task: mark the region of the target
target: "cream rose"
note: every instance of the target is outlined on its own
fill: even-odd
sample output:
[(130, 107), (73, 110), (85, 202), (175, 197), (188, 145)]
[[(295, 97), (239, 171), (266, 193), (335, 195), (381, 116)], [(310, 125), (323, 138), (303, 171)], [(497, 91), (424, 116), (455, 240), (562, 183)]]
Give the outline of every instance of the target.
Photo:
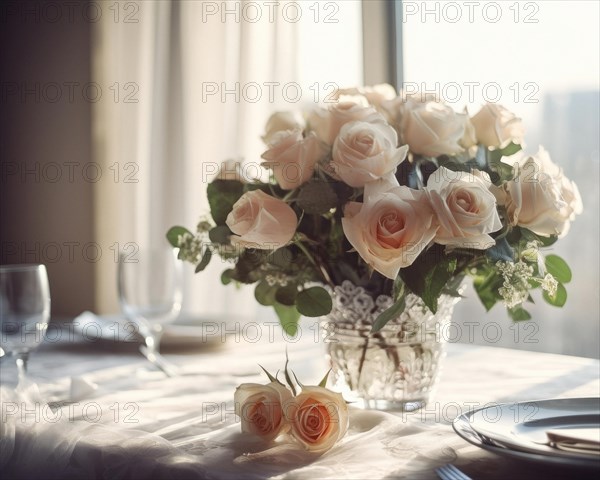
[(266, 385), (248, 383), (240, 385), (236, 390), (234, 396), (235, 413), (241, 418), (241, 430), (261, 437), (268, 442), (281, 434), (289, 431), (289, 426), (285, 417), (283, 407), (284, 402), (292, 398), (291, 392), (284, 386), (277, 382), (272, 382)]
[(383, 181), (366, 184), (364, 194), (364, 203), (351, 202), (346, 205), (342, 224), (345, 235), (364, 261), (377, 271), (388, 278), (395, 279), (401, 268), (411, 265), (418, 256), (431, 242), (435, 236), (438, 227), (435, 217), (424, 192), (411, 189), (407, 187), (390, 184)]
[(269, 195), (260, 190), (255, 190), (246, 193), (235, 203), (225, 222), (234, 234), (231, 238), (232, 243), (247, 247), (262, 249), (277, 249), (288, 243), (295, 234), (297, 223), (297, 217), (293, 209), (283, 201)]
[(310, 112), (308, 116), (308, 126), (310, 130), (314, 131), (319, 138), (328, 145), (332, 145), (344, 124), (355, 121), (361, 121), (374, 123), (379, 122), (386, 123), (385, 119), (373, 106), (369, 104), (365, 97), (359, 95), (355, 96), (341, 96), (338, 103), (332, 105), (327, 109), (319, 108)]
[(488, 147), (503, 148), (508, 145), (511, 141), (517, 144), (523, 144), (524, 128), (521, 119), (515, 116), (516, 115), (500, 105), (487, 103), (475, 116), (471, 117), (471, 122), (474, 126), (477, 138), (479, 142)]
[(286, 190), (290, 190), (298, 187), (310, 179), (319, 160), (327, 154), (328, 149), (317, 137), (314, 132), (309, 132), (304, 138), (300, 130), (288, 131), (279, 132), (271, 137), (270, 149), (262, 154), (262, 158), (266, 160), (263, 165), (272, 170), (275, 178), (280, 187)]
[(367, 183), (387, 176), (394, 173), (398, 165), (405, 159), (408, 150), (408, 146), (397, 148), (397, 134), (393, 128), (385, 123), (371, 123), (358, 121), (345, 124), (342, 128), (333, 145), (333, 158), (330, 166), (336, 176), (352, 187), (362, 187)]
[(282, 112), (276, 112), (271, 115), (268, 120), (265, 129), (265, 134), (261, 137), (267, 146), (273, 143), (273, 137), (279, 132), (289, 130), (303, 130), (305, 126), (304, 120), (299, 112), (295, 111), (286, 111)]
[(436, 242), (443, 245), (479, 249), (487, 249), (494, 245), (495, 241), (489, 234), (503, 228), (497, 210), (496, 198), (490, 190), (490, 183), (481, 175), (464, 172), (455, 172), (441, 167), (429, 177), (426, 190), (440, 226), (435, 237)]
[(424, 103), (416, 102), (407, 102), (402, 115), (400, 125), (402, 141), (408, 144), (412, 152), (432, 157), (436, 157), (440, 155), (456, 155), (464, 151), (462, 144), (466, 132), (468, 119), (465, 114), (457, 113), (450, 107), (439, 102), (429, 101)]
[(308, 450), (315, 453), (323, 453), (331, 449), (337, 441), (344, 436), (348, 428), (349, 418), (347, 405), (341, 394), (333, 392), (325, 388), (316, 386), (303, 387), (301, 393), (285, 401), (283, 407), (285, 415), (291, 427), (291, 434)]
[(518, 225), (529, 229), (538, 235), (547, 236), (554, 235), (565, 236), (570, 227), (570, 221), (574, 219), (575, 215), (582, 213), (582, 204), (580, 195), (576, 185), (565, 177), (561, 169), (553, 163), (546, 151), (541, 146), (539, 152), (534, 156), (526, 158), (516, 165), (519, 173), (517, 177), (505, 185), (507, 194), (506, 203), (507, 214), (511, 225)]
[(365, 97), (369, 103), (379, 109), (381, 108), (384, 103), (395, 99), (397, 95), (394, 87), (389, 84), (377, 84), (379, 85), (360, 87), (356, 87), (340, 89), (335, 93), (335, 97), (338, 99), (343, 96), (348, 96), (361, 95)]

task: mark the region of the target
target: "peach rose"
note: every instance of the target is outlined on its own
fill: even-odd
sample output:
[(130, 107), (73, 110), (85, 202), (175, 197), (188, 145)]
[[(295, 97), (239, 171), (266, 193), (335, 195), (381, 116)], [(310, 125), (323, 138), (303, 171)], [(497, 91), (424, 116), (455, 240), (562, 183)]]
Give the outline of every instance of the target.
[(262, 165), (271, 169), (276, 180), (280, 187), (286, 190), (291, 190), (303, 184), (311, 178), (317, 164), (328, 152), (328, 148), (319, 140), (314, 132), (309, 132), (304, 139), (300, 130), (288, 131), (279, 132), (271, 137), (272, 143), (268, 145), (271, 148), (262, 154), (262, 158), (266, 160)]
[(309, 451), (316, 453), (324, 453), (332, 448), (336, 442), (344, 436), (348, 428), (349, 418), (347, 405), (341, 394), (333, 392), (323, 387), (313, 386), (304, 386), (300, 394), (285, 401), (283, 407), (287, 419), (291, 427), (291, 434)]
[(342, 220), (342, 224), (345, 235), (364, 261), (387, 278), (395, 279), (401, 268), (411, 265), (421, 252), (428, 246), (435, 236), (438, 227), (435, 217), (424, 192), (411, 189), (405, 186), (399, 186), (382, 181), (366, 184), (364, 194), (364, 203), (349, 202), (346, 206)]
[(546, 151), (541, 147), (536, 155), (522, 160), (517, 165), (519, 174), (515, 179), (507, 183), (505, 187), (507, 195), (506, 200), (507, 214), (511, 225), (518, 225), (529, 229), (538, 235), (547, 236), (554, 235), (565, 236), (569, 229), (571, 221), (582, 212), (582, 202), (577, 186), (571, 181), (565, 177), (561, 169), (553, 163)]
[(235, 413), (240, 417), (242, 431), (262, 437), (266, 441), (272, 440), (281, 434), (290, 430), (283, 412), (283, 403), (292, 398), (291, 392), (284, 386), (277, 382), (272, 382), (266, 385), (248, 383), (240, 385), (236, 390), (234, 396)]
[(519, 144), (523, 144), (524, 128), (521, 119), (515, 116), (516, 115), (500, 105), (487, 103), (476, 115), (471, 118), (471, 122), (474, 126), (477, 138), (479, 142), (488, 147), (503, 148), (512, 142)]
[(394, 173), (398, 165), (405, 159), (408, 150), (408, 146), (397, 147), (398, 140), (395, 130), (386, 123), (371, 123), (358, 121), (348, 123), (343, 126), (333, 145), (333, 158), (330, 166), (337, 177), (352, 187), (362, 187), (367, 183), (387, 176)]
[(434, 101), (422, 102), (410, 101), (405, 105), (400, 124), (402, 141), (408, 144), (412, 152), (432, 157), (443, 155), (456, 155), (464, 151), (462, 144), (465, 140), (468, 124), (468, 118), (466, 114), (458, 113), (448, 106)]
[(231, 238), (232, 243), (247, 247), (262, 249), (277, 249), (288, 243), (294, 236), (297, 224), (297, 217), (293, 209), (286, 203), (259, 190), (255, 190), (246, 193), (234, 204), (232, 210), (227, 217), (226, 223), (234, 234)]
[(442, 166), (429, 177), (426, 190), (440, 226), (434, 239), (438, 244), (460, 247), (480, 249), (486, 249), (494, 245), (495, 241), (489, 234), (503, 228), (497, 210), (496, 196), (490, 191), (491, 182), (487, 181), (481, 173), (454, 172)]
[(355, 121), (373, 122), (386, 122), (385, 118), (362, 96), (358, 95), (354, 96), (341, 96), (338, 103), (331, 105), (328, 109), (318, 108), (309, 113), (308, 120), (308, 125), (310, 130), (314, 131), (319, 138), (328, 145), (332, 145), (344, 124)]
[(261, 137), (267, 146), (273, 143), (273, 137), (279, 132), (289, 130), (303, 130), (305, 126), (304, 120), (299, 112), (295, 111), (286, 111), (282, 112), (276, 112), (271, 115), (268, 120), (265, 129), (265, 134)]

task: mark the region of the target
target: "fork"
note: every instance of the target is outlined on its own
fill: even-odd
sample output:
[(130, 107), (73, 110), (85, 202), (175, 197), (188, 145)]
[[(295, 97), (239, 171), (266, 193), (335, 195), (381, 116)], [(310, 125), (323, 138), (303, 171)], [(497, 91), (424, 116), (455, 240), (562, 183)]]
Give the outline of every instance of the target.
[(440, 467), (435, 470), (437, 474), (441, 480), (470, 480), (472, 479), (462, 472), (452, 464), (447, 464)]

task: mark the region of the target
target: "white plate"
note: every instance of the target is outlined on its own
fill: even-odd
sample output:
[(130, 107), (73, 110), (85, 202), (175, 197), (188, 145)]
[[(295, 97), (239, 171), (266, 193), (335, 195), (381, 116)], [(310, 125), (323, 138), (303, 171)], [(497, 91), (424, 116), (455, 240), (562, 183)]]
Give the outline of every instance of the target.
[[(100, 340), (129, 343), (139, 343), (143, 341), (139, 333), (139, 329), (136, 325), (120, 315), (96, 315), (90, 312), (84, 312), (73, 320), (73, 329), (87, 341)], [(198, 320), (191, 324), (173, 324), (165, 325), (163, 335), (161, 339), (161, 347), (171, 348), (176, 347), (187, 347), (207, 345), (214, 345), (225, 341), (218, 322), (208, 321), (204, 323)], [(184, 319), (184, 321), (191, 323), (192, 319)]]
[(556, 399), (498, 405), (484, 408), (461, 415), (454, 420), (453, 427), (458, 435), (473, 444), (495, 453), (544, 462), (600, 468), (600, 456), (595, 453), (586, 453), (579, 451), (568, 451), (551, 446), (547, 435), (548, 431), (555, 431), (563, 429), (585, 429), (595, 433), (600, 430), (600, 398), (576, 398), (572, 399)]

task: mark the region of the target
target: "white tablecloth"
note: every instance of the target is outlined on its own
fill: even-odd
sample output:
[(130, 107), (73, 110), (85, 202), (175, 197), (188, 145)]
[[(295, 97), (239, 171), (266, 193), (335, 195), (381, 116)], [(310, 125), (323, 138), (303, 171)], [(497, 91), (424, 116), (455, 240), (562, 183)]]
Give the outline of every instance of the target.
[[(489, 404), (560, 397), (600, 396), (599, 361), (582, 358), (449, 343), (436, 395), (426, 409), (414, 413), (394, 414), (351, 408), (350, 429), (342, 441), (320, 458), (285, 454), (261, 456), (245, 455), (262, 450), (260, 442), (240, 433), (239, 422), (233, 412), (233, 394), (237, 385), (246, 382), (267, 383), (257, 364), (274, 372), (283, 367), (287, 345), (291, 367), (304, 384), (316, 384), (327, 369), (323, 346), (310, 331), (294, 343), (284, 342), (277, 329), (273, 340), (265, 336), (254, 344), (231, 335), (226, 342), (196, 347), (192, 352), (167, 354), (168, 358), (182, 367), (184, 375), (170, 379), (154, 369), (134, 348), (74, 338), (44, 343), (30, 358), (30, 373), (39, 385), (15, 391), (7, 386), (14, 372), (4, 360), (2, 368), (2, 411), (0, 465), (9, 478), (199, 478), (218, 479), (259, 478), (330, 479), (437, 478), (433, 469), (451, 461), (474, 479), (541, 478), (590, 478), (599, 472), (579, 471), (500, 457), (471, 445), (453, 433), (450, 423), (457, 414)], [(70, 383), (83, 381), (97, 385), (97, 389), (78, 399), (70, 397)], [(63, 402), (61, 408), (50, 408), (46, 402)]]

